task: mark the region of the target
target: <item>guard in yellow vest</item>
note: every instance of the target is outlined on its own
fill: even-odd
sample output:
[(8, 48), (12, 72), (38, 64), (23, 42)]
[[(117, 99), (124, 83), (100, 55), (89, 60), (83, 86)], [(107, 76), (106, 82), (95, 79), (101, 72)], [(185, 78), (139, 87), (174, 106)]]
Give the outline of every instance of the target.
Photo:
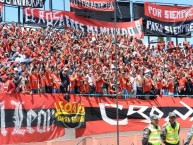
[(158, 125), (158, 116), (156, 115), (152, 115), (151, 117), (150, 115), (151, 123), (152, 124), (150, 124), (144, 129), (143, 134), (142, 141), (142, 145), (161, 145), (161, 141), (160, 134), (161, 129)]
[(162, 128), (161, 132), (161, 136), (162, 142), (166, 145), (179, 145), (179, 137), (180, 129), (180, 125), (177, 121), (176, 123), (176, 114), (172, 112), (170, 112), (169, 115), (169, 122), (165, 123)]

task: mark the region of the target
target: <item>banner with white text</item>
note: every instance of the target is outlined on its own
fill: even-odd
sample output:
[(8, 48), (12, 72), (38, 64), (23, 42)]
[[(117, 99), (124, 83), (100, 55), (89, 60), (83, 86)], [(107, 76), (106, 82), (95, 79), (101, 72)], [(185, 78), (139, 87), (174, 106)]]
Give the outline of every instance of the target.
[(114, 11), (114, 0), (70, 0), (70, 6), (74, 8), (81, 9), (91, 10), (96, 11)]
[[(176, 97), (168, 97), (160, 96), (153, 100), (141, 100), (133, 98), (124, 100), (120, 99), (118, 104), (119, 112), (119, 132), (134, 131), (142, 131), (150, 122), (149, 116), (153, 114), (158, 115), (160, 119), (158, 124), (161, 126), (168, 120), (168, 116), (169, 112), (174, 112), (177, 116), (177, 120), (180, 124), (181, 128), (190, 128), (193, 122), (193, 99), (188, 97), (182, 97), (184, 98)], [(86, 128), (80, 128), (76, 129), (76, 137), (87, 136), (95, 134), (112, 133), (116, 133), (116, 127), (117, 123), (116, 118), (116, 99), (105, 97), (87, 97), (72, 95), (69, 100), (76, 102), (81, 100), (85, 107), (86, 119)]]
[(42, 8), (44, 5), (46, 0), (0, 0), (0, 3), (2, 3), (10, 5), (18, 6), (27, 7), (38, 8)]
[[(45, 11), (37, 9), (26, 8), (25, 10), (24, 8), (24, 23), (29, 24), (36, 24), (40, 26), (46, 26), (51, 25), (55, 27), (62, 27), (64, 26), (78, 30), (82, 30), (82, 31), (87, 33), (91, 32), (102, 33), (114, 34), (114, 22), (109, 22), (99, 21), (78, 16), (71, 12), (61, 11)], [(142, 30), (142, 19), (140, 19), (135, 21), (129, 22), (117, 22), (116, 27), (117, 34), (133, 36), (137, 38), (143, 38), (144, 34)]]
[(145, 15), (146, 23), (145, 31), (148, 33), (157, 35), (168, 36), (183, 36), (190, 35), (190, 34), (193, 30), (193, 6), (188, 7), (174, 6), (167, 6), (159, 5), (147, 2), (145, 2), (144, 5), (145, 6), (144, 11)]
[(12, 94), (0, 93), (0, 144), (16, 144), (34, 142), (40, 142), (50, 140), (54, 138), (63, 136), (65, 133), (65, 128), (61, 125), (56, 124), (56, 118), (54, 117), (55, 111), (56, 113), (56, 108), (54, 104), (63, 100), (63, 95), (32, 95), (16, 94)]

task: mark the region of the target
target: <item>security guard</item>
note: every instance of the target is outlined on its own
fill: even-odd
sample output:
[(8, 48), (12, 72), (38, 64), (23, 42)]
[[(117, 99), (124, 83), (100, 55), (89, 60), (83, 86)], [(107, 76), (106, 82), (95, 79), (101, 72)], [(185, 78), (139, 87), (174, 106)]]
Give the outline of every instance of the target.
[(168, 122), (164, 124), (162, 129), (161, 132), (161, 136), (162, 142), (166, 145), (179, 145), (179, 139), (180, 125), (177, 121), (176, 123), (176, 114), (172, 112), (170, 112), (169, 115), (169, 122)]
[(160, 134), (161, 129), (158, 125), (158, 116), (156, 115), (152, 115), (151, 117), (150, 115), (151, 123), (152, 124), (150, 124), (144, 129), (143, 134), (142, 141), (142, 145), (161, 145), (161, 141)]
[(186, 140), (184, 144), (185, 145), (189, 145), (193, 135), (193, 125), (192, 125), (188, 133), (187, 139)]

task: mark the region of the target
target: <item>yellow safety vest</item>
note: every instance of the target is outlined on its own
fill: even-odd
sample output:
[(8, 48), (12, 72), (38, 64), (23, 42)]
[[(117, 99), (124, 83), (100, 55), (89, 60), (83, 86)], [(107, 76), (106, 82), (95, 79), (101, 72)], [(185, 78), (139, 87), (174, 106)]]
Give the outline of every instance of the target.
[(159, 126), (158, 125), (158, 129), (156, 129), (151, 123), (148, 127), (148, 128), (151, 132), (148, 138), (148, 142), (151, 143), (153, 144), (151, 145), (160, 145), (161, 143), (160, 136), (160, 132), (161, 130)]
[(175, 128), (172, 128), (170, 123), (169, 122), (166, 126), (166, 132), (167, 130), (166, 137), (166, 142), (172, 144), (177, 144), (179, 141), (179, 133), (178, 135), (180, 125), (178, 124), (180, 123), (176, 123), (176, 124)]

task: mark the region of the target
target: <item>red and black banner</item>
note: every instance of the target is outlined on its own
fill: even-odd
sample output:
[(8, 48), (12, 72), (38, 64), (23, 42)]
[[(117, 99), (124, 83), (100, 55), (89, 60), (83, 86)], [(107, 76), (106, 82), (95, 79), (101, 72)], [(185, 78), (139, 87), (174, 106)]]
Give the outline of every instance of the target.
[(147, 2), (144, 3), (145, 6), (144, 11), (146, 19), (146, 31), (150, 33), (151, 34), (166, 36), (174, 36), (189, 35), (193, 30), (193, 6), (188, 7), (174, 6), (167, 6), (159, 5)]
[(46, 0), (0, 0), (0, 2), (5, 4), (18, 6), (27, 7), (38, 8), (42, 8), (44, 5)]
[(74, 8), (81, 9), (91, 10), (96, 11), (114, 11), (114, 0), (70, 0), (70, 6)]
[(0, 3), (0, 22), (2, 22), (3, 18), (2, 20), (3, 12), (3, 5), (4, 4)]
[[(99, 21), (78, 16), (71, 12), (59, 11), (45, 11), (37, 9), (26, 8), (25, 10), (24, 8), (24, 23), (29, 24), (36, 24), (40, 26), (44, 26), (51, 25), (55, 27), (59, 27), (66, 26), (74, 29), (81, 30), (87, 33), (89, 32), (104, 33), (113, 34), (115, 29), (114, 28), (114, 22), (109, 22)], [(135, 21), (129, 22), (119, 22), (116, 24), (116, 28), (117, 34), (134, 36), (135, 37), (139, 38), (143, 38), (144, 35), (142, 31), (142, 19), (140, 19)]]
[(14, 94), (10, 95), (5, 93), (0, 93), (0, 144), (14, 144), (34, 142), (40, 142), (49, 140), (54, 138), (59, 137), (64, 135), (65, 131), (63, 126), (56, 125), (56, 120), (54, 116), (55, 112), (56, 112), (56, 108), (54, 104), (62, 100), (63, 100), (62, 95), (34, 95)]
[[(119, 112), (119, 132), (132, 131), (136, 131), (143, 130), (150, 122), (149, 116), (153, 114), (158, 115), (160, 119), (159, 124), (161, 127), (168, 120), (168, 116), (169, 112), (174, 112), (177, 116), (177, 120), (180, 124), (182, 128), (188, 128), (192, 125), (193, 119), (193, 102), (192, 98), (186, 97), (182, 98), (178, 97), (177, 98), (173, 97), (159, 97), (153, 100), (141, 100), (132, 98), (130, 99), (122, 100), (120, 99), (118, 104)], [(76, 129), (76, 136), (78, 137), (82, 136), (86, 136), (94, 134), (111, 133), (116, 132), (116, 127), (117, 123), (116, 118), (116, 100), (111, 98), (103, 97), (99, 98), (91, 97), (87, 97), (71, 96), (70, 99), (76, 102), (81, 100), (85, 107), (86, 117), (86, 128), (82, 128)]]

